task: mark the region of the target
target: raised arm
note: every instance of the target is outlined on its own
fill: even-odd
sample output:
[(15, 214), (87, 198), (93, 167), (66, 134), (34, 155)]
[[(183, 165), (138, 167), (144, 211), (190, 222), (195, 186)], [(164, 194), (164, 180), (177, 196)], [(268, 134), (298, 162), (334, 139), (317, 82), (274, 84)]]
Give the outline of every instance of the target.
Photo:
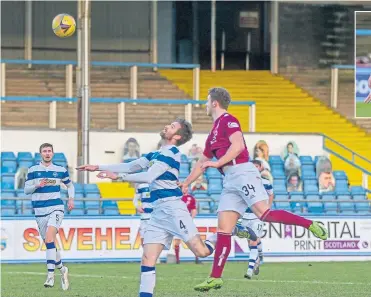
[(150, 159), (146, 156), (147, 157), (142, 157), (136, 160), (132, 161), (128, 163), (113, 164), (103, 165), (83, 165), (76, 168), (77, 170), (82, 171), (109, 171), (119, 173), (130, 173), (142, 170), (143, 169), (148, 167), (149, 161)]
[(119, 178), (125, 181), (133, 182), (138, 183), (146, 183), (150, 184), (169, 169), (169, 165), (163, 162), (159, 162), (157, 161), (149, 168), (147, 172), (143, 172), (130, 174), (125, 173), (123, 174), (119, 174)]

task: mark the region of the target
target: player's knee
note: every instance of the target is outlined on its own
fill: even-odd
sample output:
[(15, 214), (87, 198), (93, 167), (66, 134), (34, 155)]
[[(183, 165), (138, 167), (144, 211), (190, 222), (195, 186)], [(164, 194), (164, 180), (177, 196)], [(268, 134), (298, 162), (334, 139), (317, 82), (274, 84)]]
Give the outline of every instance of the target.
[(46, 236), (45, 241), (45, 243), (50, 243), (54, 242), (54, 238), (51, 236)]
[(258, 245), (258, 240), (256, 241), (249, 240), (249, 246), (253, 246), (254, 247)]
[(157, 258), (153, 256), (146, 253), (143, 253), (142, 258), (142, 265), (147, 266), (155, 266), (157, 259)]

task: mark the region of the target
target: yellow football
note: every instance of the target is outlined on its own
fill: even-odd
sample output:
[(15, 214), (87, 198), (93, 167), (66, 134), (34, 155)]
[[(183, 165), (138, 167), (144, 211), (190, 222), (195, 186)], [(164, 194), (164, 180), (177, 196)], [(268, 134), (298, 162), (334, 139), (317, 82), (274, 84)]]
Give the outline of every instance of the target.
[(52, 26), (53, 31), (55, 35), (61, 38), (65, 38), (69, 37), (73, 35), (76, 29), (76, 23), (74, 17), (70, 15), (66, 14), (59, 14), (53, 19)]

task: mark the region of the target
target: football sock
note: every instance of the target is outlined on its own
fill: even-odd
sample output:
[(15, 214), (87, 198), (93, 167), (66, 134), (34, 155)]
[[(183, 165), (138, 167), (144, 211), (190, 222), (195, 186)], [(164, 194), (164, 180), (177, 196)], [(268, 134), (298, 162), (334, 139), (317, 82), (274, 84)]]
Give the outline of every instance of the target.
[(156, 277), (155, 267), (143, 266), (141, 266), (141, 271), (140, 290), (139, 297), (152, 297), (154, 292)]
[(259, 254), (260, 259), (262, 262), (263, 254), (263, 249), (262, 242), (259, 242), (257, 246)]
[(252, 271), (254, 269), (256, 261), (258, 257), (258, 250), (257, 246), (249, 246), (250, 251), (249, 256), (249, 261), (248, 270)]
[(47, 264), (47, 268), (49, 273), (53, 273), (55, 269), (56, 255), (56, 248), (54, 242), (49, 242), (51, 243), (46, 243), (46, 248), (47, 248), (46, 252)]
[(268, 209), (262, 216), (260, 219), (265, 222), (269, 222), (280, 223), (288, 225), (294, 225), (301, 226), (307, 229), (308, 229), (313, 222), (313, 221), (306, 219), (302, 217), (286, 211), (284, 210), (272, 210)]
[(231, 234), (229, 234), (218, 232), (217, 235), (216, 245), (213, 264), (212, 271), (210, 276), (214, 278), (220, 278), (224, 269), (224, 267), (231, 249)]
[(180, 246), (179, 248), (179, 245), (175, 245), (174, 248), (175, 252), (176, 262), (177, 264), (180, 263), (179, 250)]
[(56, 259), (55, 266), (58, 270), (59, 269), (63, 268), (63, 264), (61, 260), (61, 255), (59, 250), (57, 248), (56, 251)]

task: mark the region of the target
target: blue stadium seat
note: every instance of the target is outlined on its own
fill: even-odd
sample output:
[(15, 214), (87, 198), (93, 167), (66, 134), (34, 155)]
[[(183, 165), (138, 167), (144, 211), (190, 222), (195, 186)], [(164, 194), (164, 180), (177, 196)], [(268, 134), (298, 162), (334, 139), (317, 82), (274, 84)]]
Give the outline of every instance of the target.
[(1, 167), (1, 174), (10, 173), (15, 173), (16, 171), (16, 167)]
[(85, 207), (88, 209), (99, 209), (100, 205), (100, 201), (98, 200), (87, 200), (89, 201), (85, 201)]
[(34, 160), (33, 156), (31, 152), (18, 152), (17, 156), (17, 160), (18, 162), (21, 161), (32, 161)]
[(338, 204), (335, 202), (324, 202), (324, 209), (326, 213), (331, 212), (336, 212), (337, 214), (338, 208)]
[(104, 209), (103, 212), (104, 215), (119, 215), (119, 213), (118, 209)]
[(341, 211), (341, 214), (344, 215), (356, 215), (357, 214), (355, 210), (352, 210), (348, 209), (350, 210), (345, 210)]
[(85, 210), (83, 209), (75, 209), (77, 208), (74, 209), (70, 211), (69, 210), (69, 215), (74, 216), (81, 216), (85, 215)]
[(296, 214), (301, 215), (306, 214), (306, 211), (304, 209), (297, 207), (296, 207), (291, 210), (291, 211)]
[(316, 165), (318, 161), (318, 159), (322, 156), (315, 156), (314, 159), (314, 164)]
[(75, 209), (84, 209), (85, 207), (84, 201), (80, 200), (75, 200), (74, 203)]
[(283, 161), (280, 156), (274, 155), (273, 155), (269, 157), (269, 162), (271, 165), (276, 164), (283, 165)]
[(340, 195), (346, 195), (350, 196), (350, 193), (348, 189), (342, 188), (337, 188), (336, 187), (335, 192), (337, 196)]
[(222, 186), (221, 183), (211, 182), (213, 183), (209, 183), (208, 190), (209, 195), (216, 194), (220, 194), (222, 190)]
[(367, 198), (365, 194), (353, 194), (352, 196), (353, 200), (361, 201), (363, 200), (367, 200)]
[(83, 185), (82, 184), (74, 183), (75, 193), (83, 193), (84, 191)]
[(17, 167), (17, 162), (14, 160), (15, 161), (11, 160), (2, 160), (1, 165), (3, 167), (13, 168), (13, 172), (15, 172)]
[(102, 201), (102, 208), (105, 209), (117, 209), (117, 205), (116, 201), (109, 200), (106, 200)]
[(14, 153), (15, 152), (1, 152), (1, 160), (4, 161), (16, 161), (16, 157)]
[(301, 207), (299, 208), (307, 207), (307, 204), (305, 200), (304, 194), (301, 192), (289, 192), (291, 200), (295, 200), (297, 202), (291, 202), (291, 206), (293, 209), (298, 207), (299, 206)]
[(355, 210), (354, 203), (352, 202), (342, 202), (344, 203), (339, 203), (339, 208), (342, 213), (345, 211), (350, 211), (354, 212)]
[(100, 215), (99, 209), (86, 209), (86, 214), (89, 215), (95, 216)]
[(206, 176), (209, 178), (216, 177), (221, 178), (221, 173), (215, 168), (208, 168), (206, 171)]
[(336, 180), (347, 180), (347, 177), (345, 172), (343, 171), (333, 171), (333, 174)]
[(35, 155), (34, 159), (35, 163), (41, 162), (42, 160), (40, 153), (36, 152), (38, 153), (35, 153)]
[(325, 192), (321, 194), (323, 200), (334, 200), (336, 199), (336, 195), (335, 192)]
[(33, 164), (34, 166), (34, 162), (32, 161), (26, 160), (22, 160), (18, 162), (18, 167), (21, 168), (28, 168), (32, 166)]
[(349, 189), (349, 188), (347, 180), (345, 180), (339, 179), (341, 180), (336, 180), (336, 188), (342, 188)]
[(16, 213), (15, 208), (1, 208), (1, 216), (5, 217), (8, 216), (14, 216)]
[(313, 163), (312, 157), (310, 156), (300, 156), (299, 158), (301, 162), (302, 165), (312, 165)]
[(85, 198), (94, 199), (100, 199), (100, 193), (87, 193), (85, 196)]
[(1, 203), (1, 207), (7, 208), (14, 207), (15, 207), (16, 203), (16, 200), (12, 200), (4, 199), (2, 196)]
[(189, 163), (188, 157), (184, 154), (182, 154), (181, 157), (181, 163)]
[(280, 209), (284, 210), (291, 211), (291, 207), (289, 202), (277, 201), (274, 202), (276, 209)]
[(309, 213), (318, 214), (323, 213), (323, 204), (320, 202), (308, 202), (308, 211)]
[(272, 170), (272, 174), (274, 179), (284, 179), (286, 178), (285, 174), (283, 170)]
[(53, 162), (61, 161), (63, 162), (67, 162), (67, 158), (66, 158), (64, 153), (56, 152), (53, 157)]
[(273, 191), (277, 194), (286, 194), (287, 192), (286, 186), (282, 185), (278, 185), (273, 187)]
[(370, 213), (370, 202), (368, 201), (364, 201), (366, 202), (358, 202), (353, 204), (355, 204), (355, 208), (357, 212)]
[(307, 196), (306, 194), (306, 198), (307, 200), (318, 201), (316, 200), (320, 201), (320, 196), (317, 194), (308, 194)]
[(340, 195), (337, 195), (337, 199), (339, 200), (346, 201), (351, 201), (351, 196), (349, 195), (344, 194)]
[(284, 165), (282, 164), (272, 164), (271, 166), (271, 170), (274, 171), (284, 171)]
[(316, 173), (313, 171), (303, 171), (302, 174), (302, 178), (303, 180), (310, 179), (315, 179), (316, 181)]
[(16, 192), (13, 190), (8, 190), (2, 189), (1, 194), (1, 199), (8, 198), (12, 198), (16, 197)]
[(18, 209), (17, 212), (18, 215), (29, 216), (34, 215), (34, 212), (32, 208), (20, 208), (22, 209)]
[(1, 186), (2, 190), (14, 190), (14, 181), (13, 183), (9, 182), (1, 182)]
[(67, 169), (68, 169), (68, 165), (67, 162), (63, 161), (53, 161), (54, 164), (61, 166)]
[(318, 194), (319, 190), (317, 185), (307, 184), (304, 188), (304, 193), (307, 194)]
[(283, 179), (277, 179), (279, 180), (274, 180), (273, 183), (273, 187), (277, 187), (278, 186), (282, 187), (282, 186), (286, 188), (286, 181)]
[[(75, 198), (81, 199), (79, 198), (84, 198), (84, 194), (79, 192), (80, 193), (75, 193)], [(68, 197), (68, 194), (67, 195)]]
[(189, 163), (181, 163), (180, 166), (180, 170), (178, 171), (184, 171), (189, 172), (190, 168), (190, 167)]
[(314, 179), (306, 179), (308, 180), (304, 180), (304, 187), (308, 185), (313, 185), (318, 186), (318, 181)]
[(98, 186), (95, 184), (85, 184), (84, 186), (84, 190), (85, 194), (88, 193), (97, 193), (99, 194), (100, 192)]
[(338, 211), (332, 210), (328, 210), (330, 211), (326, 211), (326, 215), (339, 215)]
[(301, 170), (304, 171), (315, 171), (315, 168), (313, 164), (304, 164), (301, 166)]
[(68, 198), (68, 193), (66, 192), (61, 192), (61, 198), (63, 199)]
[(189, 173), (189, 171), (186, 171), (183, 170), (179, 171), (179, 179), (184, 179), (188, 177)]
[(192, 192), (196, 199), (200, 199), (209, 198), (209, 195), (207, 191), (205, 190), (195, 190), (197, 191), (192, 191)]
[(301, 213), (302, 211), (302, 207), (301, 203), (293, 203), (295, 202), (291, 203), (291, 208), (292, 212), (297, 213)]
[(366, 193), (365, 189), (363, 187), (359, 186), (354, 186), (352, 187), (351, 188), (351, 194), (353, 195), (357, 195), (361, 194), (365, 195)]
[(213, 194), (209, 196), (215, 201), (218, 202), (220, 199), (220, 194)]
[(287, 194), (276, 194), (274, 198), (275, 201), (285, 200), (289, 200), (289, 195)]

